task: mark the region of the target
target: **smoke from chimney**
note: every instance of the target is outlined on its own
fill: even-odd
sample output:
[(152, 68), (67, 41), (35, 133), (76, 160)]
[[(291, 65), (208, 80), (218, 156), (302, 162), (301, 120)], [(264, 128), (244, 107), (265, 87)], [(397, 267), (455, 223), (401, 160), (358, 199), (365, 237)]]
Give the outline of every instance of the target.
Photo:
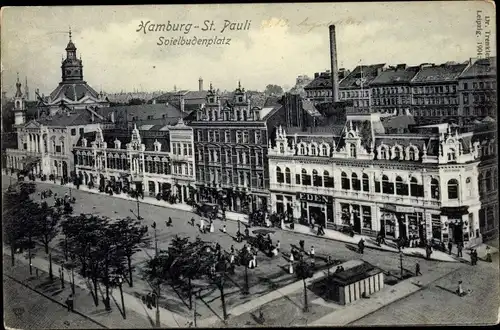
[(339, 86), (337, 59), (336, 38), (335, 25), (329, 25), (330, 39), (330, 47), (331, 69), (332, 92), (332, 99), (334, 103), (339, 101)]

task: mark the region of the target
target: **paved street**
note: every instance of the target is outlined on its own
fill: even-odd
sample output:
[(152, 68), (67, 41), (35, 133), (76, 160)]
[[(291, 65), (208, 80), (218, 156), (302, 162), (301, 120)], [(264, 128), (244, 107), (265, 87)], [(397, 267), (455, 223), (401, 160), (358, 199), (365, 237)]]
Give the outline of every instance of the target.
[[(238, 249), (244, 244), (237, 244), (230, 235), (234, 235), (237, 230), (237, 223), (233, 221), (225, 222), (228, 234), (220, 233), (221, 223), (218, 219), (215, 223), (216, 233), (200, 234), (198, 228), (190, 225), (188, 221), (194, 216), (198, 225), (198, 218), (189, 212), (140, 203), (140, 214), (144, 222), (149, 225), (156, 221), (158, 228), (159, 247), (165, 249), (175, 235), (189, 236), (193, 238), (200, 235), (202, 239), (219, 242), (224, 249), (228, 250), (232, 244)], [(272, 237), (273, 241), (280, 240), (282, 249), (285, 253), (289, 252), (291, 244), (297, 245), (300, 238), (305, 241), (306, 251), (313, 245), (318, 256), (325, 256), (330, 255), (335, 259), (347, 260), (362, 259), (392, 273), (399, 273), (400, 265), (399, 254), (371, 249), (366, 249), (363, 255), (358, 254), (345, 243), (286, 231), (277, 230)], [(236, 306), (296, 280), (293, 276), (288, 275), (282, 267), (287, 265), (286, 260), (282, 257), (272, 259), (260, 254), (258, 260), (258, 267), (249, 272), (249, 276), (252, 295), (246, 298), (240, 294), (240, 289), (244, 284), (243, 276), (232, 276), (228, 283), (226, 300), (229, 311)], [(130, 209), (136, 211), (136, 203), (132, 201), (96, 194), (89, 193), (72, 189), (72, 194), (77, 200), (74, 206), (74, 213), (94, 213), (113, 218), (132, 216)], [(403, 267), (413, 272), (416, 262), (420, 263), (422, 273), (426, 276), (426, 282), (431, 282), (457, 269), (471, 271), (472, 267), (464, 263), (431, 261), (415, 257), (403, 256)], [(215, 315), (222, 315), (219, 293), (214, 289), (202, 294), (202, 300), (198, 301), (198, 311), (200, 319), (209, 318)], [(139, 297), (150, 290), (147, 284), (140, 280), (141, 263), (155, 253), (151, 247), (138, 252), (134, 258), (134, 263), (137, 267), (134, 288), (126, 288), (127, 292)], [(183, 315), (192, 317), (192, 312), (187, 309), (185, 296), (168, 288), (165, 293), (165, 300), (162, 306)], [(50, 188), (59, 195), (64, 195), (68, 188), (55, 185), (39, 183), (40, 189)], [(447, 300), (448, 291), (434, 292), (443, 299)], [(165, 222), (170, 216), (173, 221), (173, 227), (166, 227)], [(8, 180), (3, 179), (3, 189), (8, 185)], [(498, 269), (495, 276), (489, 276), (490, 280), (498, 278)], [(421, 292), (433, 291), (432, 287)], [(443, 317), (441, 322), (436, 323), (444, 323), (447, 318)], [(151, 227), (149, 234), (153, 235)], [(400, 306), (398, 301), (395, 306)], [(236, 270), (241, 273), (241, 269)]]

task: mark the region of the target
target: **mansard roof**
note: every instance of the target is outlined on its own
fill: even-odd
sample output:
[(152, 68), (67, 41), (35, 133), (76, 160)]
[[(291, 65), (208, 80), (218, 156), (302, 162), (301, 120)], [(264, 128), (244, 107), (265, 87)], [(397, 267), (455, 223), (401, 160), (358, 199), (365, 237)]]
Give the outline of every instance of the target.
[(50, 95), (51, 103), (57, 102), (58, 100), (67, 99), (76, 102), (82, 100), (85, 96), (89, 96), (95, 99), (99, 99), (99, 94), (91, 87), (84, 81), (78, 81), (80, 82), (70, 83), (65, 82), (60, 84)]

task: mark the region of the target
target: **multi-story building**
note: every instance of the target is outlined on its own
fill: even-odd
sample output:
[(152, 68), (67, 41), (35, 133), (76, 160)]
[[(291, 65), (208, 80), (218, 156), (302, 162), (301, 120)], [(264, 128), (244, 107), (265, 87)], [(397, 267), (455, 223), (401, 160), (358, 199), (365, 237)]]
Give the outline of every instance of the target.
[(17, 144), (15, 148), (9, 148), (5, 149), (6, 159), (5, 166), (10, 169), (20, 171), (27, 171), (40, 176), (44, 175), (48, 178), (61, 178), (65, 181), (68, 180), (74, 167), (72, 153), (72, 148), (84, 133), (96, 131), (99, 125), (113, 126), (113, 118), (108, 118), (100, 115), (90, 108), (76, 109), (64, 107), (55, 112), (52, 107), (49, 112), (45, 112), (37, 119), (33, 119), (26, 123), (26, 112), (25, 100), (21, 90), (21, 84), (18, 79), (16, 86), (17, 90), (14, 100), (14, 106), (15, 124), (17, 136)]
[(266, 107), (253, 106), (248, 100), (245, 90), (239, 85), (233, 95), (233, 99), (222, 102), (219, 94), (210, 86), (207, 96), (205, 105), (197, 111), (195, 119), (189, 124), (193, 129), (196, 178), (196, 183), (200, 200), (225, 205), (232, 211), (245, 212), (268, 207), (268, 172), (266, 159), (268, 146), (268, 141), (272, 136), (273, 129), (284, 120), (284, 111), (281, 105)]
[(371, 111), (386, 114), (405, 114), (410, 113), (412, 98), (412, 90), (410, 85), (411, 79), (418, 73), (419, 67), (417, 66), (409, 67), (405, 64), (400, 64), (394, 67), (390, 67), (382, 72), (374, 79), (370, 82), (371, 102)]
[(388, 67), (384, 64), (376, 64), (374, 65), (364, 65), (358, 66), (343, 79), (340, 81), (339, 88), (340, 100), (351, 101), (355, 110), (360, 113), (370, 113), (371, 100), (370, 83)]
[(365, 124), (348, 122), (345, 126), (325, 132), (298, 132), (291, 134), (280, 128), (277, 135), (275, 147), (269, 149), (270, 186), (272, 211), (287, 212), (304, 224), (308, 224), (313, 218), (316, 223), (324, 223), (328, 229), (349, 225), (358, 233), (372, 235), (382, 232), (388, 238), (406, 237), (423, 241), (434, 239), (440, 241), (463, 241), (467, 244), (474, 244), (481, 240), (479, 214), (481, 206), (478, 186), (479, 142), (472, 143), (472, 132), (460, 133), (447, 124), (417, 128), (411, 133), (391, 133), (375, 132)]
[(488, 122), (475, 125), (474, 130), (473, 141), (480, 143), (479, 148), (479, 152), (480, 162), (478, 168), (478, 183), (481, 208), (479, 211), (479, 219), (480, 231), (486, 241), (498, 236), (499, 220), (498, 213), (498, 178), (497, 139), (497, 127), (496, 123)]
[(470, 58), (469, 66), (458, 78), (459, 112), (459, 121), (464, 124), (468, 124), (476, 120), (481, 120), (488, 116), (492, 118), (497, 118), (496, 77), (496, 57), (474, 60)]
[(441, 65), (429, 64), (422, 64), (419, 71), (411, 81), (413, 99), (412, 102), (412, 112), (418, 124), (425, 124), (447, 122), (453, 121), (458, 124), (459, 112), (458, 78), (468, 66), (468, 64), (457, 64), (453, 62), (449, 62)]
[[(326, 102), (332, 102), (332, 79), (330, 70), (326, 70), (325, 72), (315, 73), (314, 78), (311, 82), (304, 87), (305, 94), (305, 98), (315, 103)], [(342, 80), (350, 74), (350, 71), (343, 68), (338, 70), (338, 79)]]
[(181, 191), (181, 200), (187, 203), (187, 199), (194, 195), (196, 178), (195, 171), (193, 135), (193, 129), (185, 124), (181, 117), (175, 126), (169, 126), (171, 170), (174, 187), (176, 185), (180, 187)]

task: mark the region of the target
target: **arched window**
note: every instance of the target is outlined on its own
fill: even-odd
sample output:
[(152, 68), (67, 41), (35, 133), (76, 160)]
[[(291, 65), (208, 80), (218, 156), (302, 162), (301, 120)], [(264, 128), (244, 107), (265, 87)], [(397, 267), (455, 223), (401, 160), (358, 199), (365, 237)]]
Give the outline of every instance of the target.
[(459, 188), (459, 184), (457, 180), (456, 179), (453, 179), (449, 180), (447, 185), (448, 187), (448, 199), (458, 199)]
[(284, 143), (279, 143), (279, 145), (280, 153), (284, 153)]
[(439, 184), (438, 180), (433, 178), (431, 181), (431, 198), (435, 199), (439, 199)]
[(361, 186), (360, 181), (356, 173), (352, 173), (351, 177), (352, 181), (352, 185), (353, 189), (354, 190), (358, 191), (361, 190)]
[(394, 159), (398, 160), (401, 159), (401, 150), (399, 146), (395, 146), (394, 149)]
[(472, 196), (472, 181), (470, 177), (466, 178), (466, 187), (467, 195), (468, 197)]
[(383, 175), (382, 178), (382, 192), (386, 194), (394, 194), (394, 184), (388, 180), (390, 179), (385, 175)]
[(385, 159), (383, 160), (387, 159), (387, 151), (385, 146), (382, 146), (380, 149), (380, 159)]
[(276, 172), (277, 182), (279, 183), (283, 183), (284, 181), (284, 179), (282, 171), (280, 167), (276, 167)]
[(330, 177), (329, 172), (325, 170), (323, 174), (323, 179), (325, 188), (326, 187), (333, 188), (334, 186), (334, 182), (333, 177)]
[(302, 184), (305, 185), (311, 185), (311, 176), (307, 174), (307, 173), (306, 169), (302, 169)]
[(326, 145), (323, 145), (322, 148), (322, 156), (328, 156), (328, 149)]
[(420, 194), (418, 182), (416, 178), (412, 177), (410, 180), (410, 192), (411, 196), (420, 197), (421, 194)]
[(408, 158), (410, 161), (414, 161), (416, 158), (415, 148), (414, 147), (410, 147), (408, 151), (409, 152), (408, 157)]
[(310, 153), (311, 151), (310, 155), (312, 156), (316, 156), (317, 154), (317, 149), (315, 145), (311, 145), (310, 148)]
[(448, 151), (447, 156), (448, 154), (448, 161), (456, 161), (456, 156), (455, 149), (450, 148)]
[(341, 183), (342, 189), (350, 189), (350, 181), (346, 173), (344, 172), (342, 172), (341, 175)]
[(354, 158), (355, 158), (357, 154), (356, 153), (356, 146), (354, 144), (350, 144), (350, 156)]
[(367, 174), (365, 172), (362, 176), (362, 183), (363, 191), (364, 191), (368, 192), (369, 190), (369, 178)]
[(319, 176), (317, 170), (313, 170), (313, 185), (317, 187), (323, 186), (323, 181), (321, 176)]
[(287, 167), (285, 170), (285, 183), (290, 184), (291, 184), (291, 172), (289, 168)]
[(305, 147), (304, 144), (300, 144), (300, 155), (306, 155)]
[(396, 194), (399, 195), (406, 195), (405, 186), (401, 177), (399, 176), (397, 176), (396, 179)]
[(490, 192), (492, 189), (492, 182), (491, 173), (492, 172), (488, 171), (485, 173), (485, 177), (484, 179), (485, 181), (486, 193)]

